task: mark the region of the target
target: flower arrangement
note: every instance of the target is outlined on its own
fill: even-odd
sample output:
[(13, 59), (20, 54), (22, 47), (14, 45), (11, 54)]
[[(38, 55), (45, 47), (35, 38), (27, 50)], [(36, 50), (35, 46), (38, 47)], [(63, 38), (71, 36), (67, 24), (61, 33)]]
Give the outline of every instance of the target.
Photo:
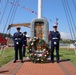
[(31, 40), (30, 41), (28, 44), (28, 47), (29, 57), (34, 63), (38, 62), (42, 63), (40, 62), (46, 62), (47, 57), (50, 55), (50, 50), (48, 46), (44, 40), (37, 37), (35, 37)]

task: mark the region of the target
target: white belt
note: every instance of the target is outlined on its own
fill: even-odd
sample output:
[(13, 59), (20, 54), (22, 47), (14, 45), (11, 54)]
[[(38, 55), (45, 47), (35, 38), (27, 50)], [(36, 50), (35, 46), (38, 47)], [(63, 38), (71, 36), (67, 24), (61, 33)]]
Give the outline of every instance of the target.
[(15, 38), (15, 40), (20, 40), (20, 38)]
[(51, 38), (54, 39), (59, 39), (55, 37), (56, 38)]

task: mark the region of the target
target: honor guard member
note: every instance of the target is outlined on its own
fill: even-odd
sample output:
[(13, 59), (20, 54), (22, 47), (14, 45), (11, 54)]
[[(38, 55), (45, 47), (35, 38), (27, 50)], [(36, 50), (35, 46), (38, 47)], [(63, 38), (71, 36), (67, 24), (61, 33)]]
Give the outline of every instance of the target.
[(23, 56), (25, 56), (26, 49), (27, 43), (27, 37), (26, 36), (27, 32), (23, 32), (22, 44), (23, 48), (23, 54), (22, 52)]
[(54, 62), (54, 47), (56, 50), (56, 59), (58, 64), (59, 62), (59, 46), (60, 34), (57, 30), (57, 25), (56, 24), (52, 27), (54, 28), (54, 32), (53, 30), (50, 35), (51, 39), (51, 60), (53, 64)]
[(17, 29), (17, 33), (16, 31), (13, 36), (14, 44), (15, 56), (14, 63), (15, 63), (17, 59), (18, 61), (18, 50), (19, 52), (19, 57), (22, 63), (23, 63), (22, 50), (22, 33), (20, 31), (21, 28), (19, 27), (15, 28)]

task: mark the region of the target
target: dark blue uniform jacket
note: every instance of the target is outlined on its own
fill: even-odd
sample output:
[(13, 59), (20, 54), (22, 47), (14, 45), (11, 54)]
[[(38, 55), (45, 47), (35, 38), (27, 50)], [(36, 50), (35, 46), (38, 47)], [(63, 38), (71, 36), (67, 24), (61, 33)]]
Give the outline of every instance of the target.
[(13, 36), (14, 46), (19, 46), (17, 45), (22, 46), (22, 33), (20, 32), (16, 32), (16, 34), (15, 32)]
[(58, 44), (59, 46), (60, 34), (57, 30), (56, 32), (52, 31), (50, 36), (51, 38), (50, 37), (51, 41), (51, 43), (53, 46), (55, 41), (57, 46)]
[(27, 39), (26, 35), (23, 35), (22, 42), (23, 46), (26, 46), (27, 44)]

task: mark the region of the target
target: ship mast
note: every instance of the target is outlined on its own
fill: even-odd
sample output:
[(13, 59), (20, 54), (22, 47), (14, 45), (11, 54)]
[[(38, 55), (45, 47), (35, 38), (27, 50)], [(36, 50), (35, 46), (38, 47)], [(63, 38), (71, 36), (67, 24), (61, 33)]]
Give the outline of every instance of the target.
[(42, 0), (38, 0), (38, 18), (41, 18), (42, 16)]

